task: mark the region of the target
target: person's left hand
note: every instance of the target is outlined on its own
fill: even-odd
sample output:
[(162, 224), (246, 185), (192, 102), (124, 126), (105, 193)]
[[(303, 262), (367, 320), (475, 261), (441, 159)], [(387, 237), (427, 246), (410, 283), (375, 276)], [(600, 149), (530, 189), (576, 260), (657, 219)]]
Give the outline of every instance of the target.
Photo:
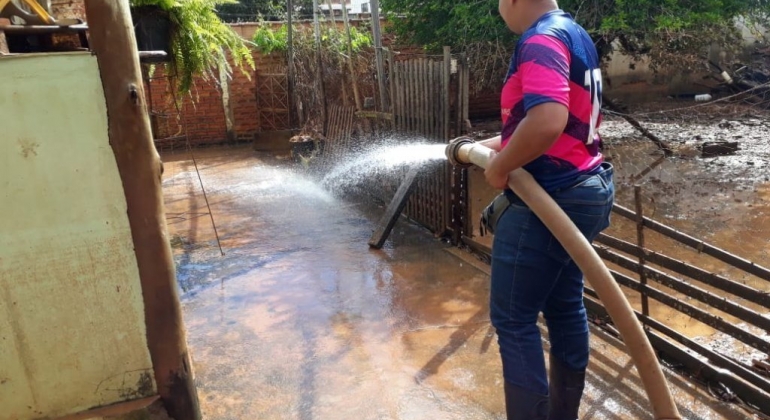
[(507, 188), (508, 180), (508, 173), (503, 173), (499, 172), (495, 163), (497, 156), (491, 160), (489, 165), (484, 174), (487, 182), (494, 188), (499, 190), (503, 190)]

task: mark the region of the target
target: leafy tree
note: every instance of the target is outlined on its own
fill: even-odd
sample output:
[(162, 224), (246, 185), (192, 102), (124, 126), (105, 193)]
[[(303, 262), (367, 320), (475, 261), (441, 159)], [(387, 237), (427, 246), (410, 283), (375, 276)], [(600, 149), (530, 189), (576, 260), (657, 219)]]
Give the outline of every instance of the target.
[[(661, 59), (672, 58), (682, 52), (692, 52), (712, 43), (730, 43), (736, 40), (734, 21), (737, 17), (746, 17), (752, 22), (767, 23), (770, 10), (770, 0), (561, 0), (559, 6), (570, 13), (592, 34), (604, 58), (616, 47), (633, 56), (652, 55)], [(432, 48), (447, 45), (460, 48), (479, 43), (501, 43), (511, 46), (514, 38), (507, 30), (497, 11), (498, 0), (382, 0), (381, 4), (395, 34), (403, 41)]]
[[(227, 22), (277, 21), (284, 20), (287, 14), (287, 4), (286, 0), (238, 0), (236, 4), (228, 4), (219, 6), (217, 10), (220, 17)], [(293, 5), (295, 12), (295, 17), (300, 18), (305, 18), (312, 17), (313, 0), (294, 0)]]

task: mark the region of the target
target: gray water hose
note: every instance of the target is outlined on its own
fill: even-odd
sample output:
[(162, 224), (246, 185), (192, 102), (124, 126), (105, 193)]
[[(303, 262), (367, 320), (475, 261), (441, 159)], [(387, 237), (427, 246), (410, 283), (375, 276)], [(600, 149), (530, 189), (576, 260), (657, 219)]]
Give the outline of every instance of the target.
[[(649, 341), (624, 294), (592, 246), (558, 204), (542, 188), (528, 172), (523, 169), (518, 169), (510, 173), (507, 184), (514, 192), (539, 218), (557, 239), (579, 267), (599, 297), (626, 344), (629, 353), (636, 367), (651, 405), (655, 420), (682, 420), (658, 360)], [(466, 166), (475, 165), (485, 169), (497, 152), (468, 138), (461, 137), (451, 142), (446, 149), (447, 158), (453, 165)]]

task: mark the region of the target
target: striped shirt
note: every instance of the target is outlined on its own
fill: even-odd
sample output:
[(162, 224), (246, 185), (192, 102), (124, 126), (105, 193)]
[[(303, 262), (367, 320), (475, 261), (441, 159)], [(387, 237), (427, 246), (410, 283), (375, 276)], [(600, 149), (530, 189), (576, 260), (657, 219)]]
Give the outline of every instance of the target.
[(591, 172), (599, 167), (603, 159), (599, 149), (601, 141), (597, 131), (601, 121), (600, 111), (601, 107), (602, 83), (598, 53), (587, 32), (576, 23), (570, 15), (560, 10), (546, 13), (528, 30), (522, 35), (512, 59), (501, 96), (502, 126), (502, 146), (506, 145), (518, 126), (531, 108), (544, 103), (561, 103), (570, 109), (568, 123), (563, 133), (546, 153), (523, 167), (549, 192), (570, 185), (577, 176)]

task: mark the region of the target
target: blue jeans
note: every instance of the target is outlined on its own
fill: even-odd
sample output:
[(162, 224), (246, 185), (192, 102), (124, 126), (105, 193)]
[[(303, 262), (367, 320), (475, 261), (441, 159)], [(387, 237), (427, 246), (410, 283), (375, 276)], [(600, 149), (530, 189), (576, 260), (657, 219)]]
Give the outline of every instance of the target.
[[(503, 367), (504, 379), (511, 384), (542, 395), (548, 395), (548, 383), (540, 331), (537, 325), (538, 313), (543, 312), (548, 327), (552, 354), (572, 370), (581, 371), (587, 367), (589, 355), (589, 333), (586, 313), (583, 302), (583, 274), (558, 241), (529, 208), (510, 191), (506, 191), (511, 204), (500, 217), (495, 232), (492, 253), (490, 312), (491, 321), (497, 332)], [(592, 241), (600, 232), (608, 227), (614, 198), (613, 167), (605, 162), (598, 174), (581, 176), (569, 187), (552, 192), (552, 196), (588, 240)]]

